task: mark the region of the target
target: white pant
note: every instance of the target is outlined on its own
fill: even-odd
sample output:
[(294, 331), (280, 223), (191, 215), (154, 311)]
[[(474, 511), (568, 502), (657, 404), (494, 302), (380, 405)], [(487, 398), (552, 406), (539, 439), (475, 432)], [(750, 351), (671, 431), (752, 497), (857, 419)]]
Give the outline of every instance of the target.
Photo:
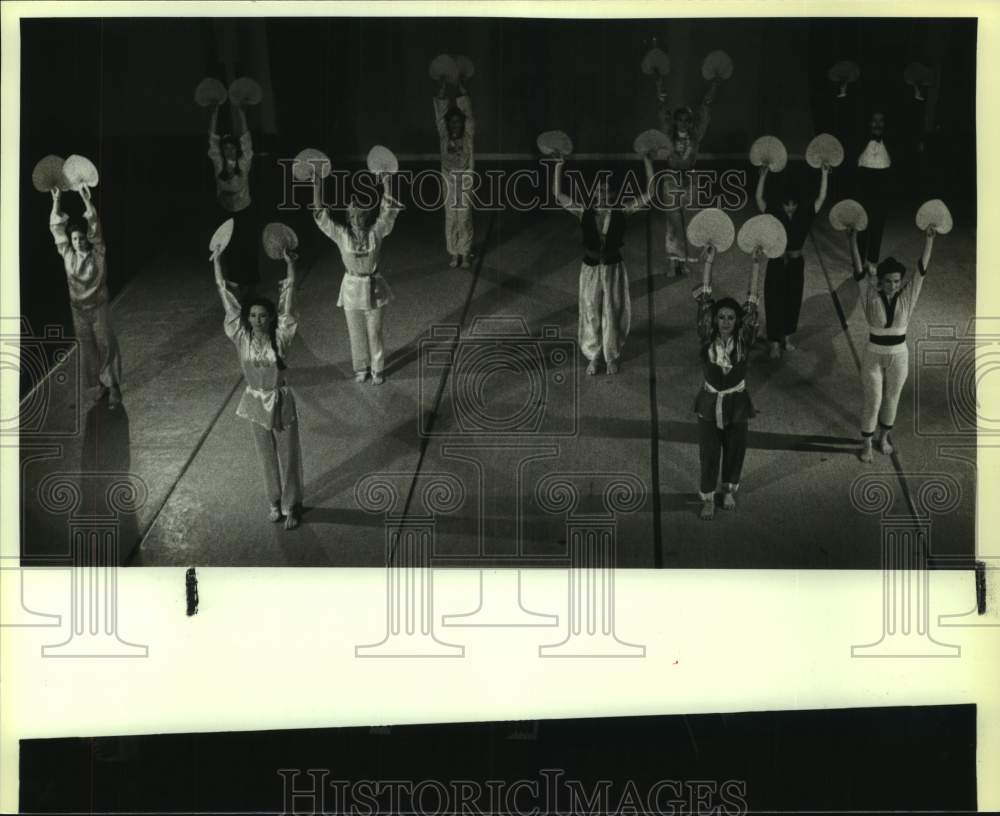
[(472, 248), (473, 236), (473, 228), (472, 209), (469, 205), (469, 193), (461, 194), (461, 177), (444, 172), (444, 189), (446, 197), (444, 206), (445, 212), (445, 231), (447, 251), (451, 255), (468, 256)]
[(271, 505), (279, 505), (285, 515), (300, 505), (302, 501), (303, 470), (299, 432), (299, 425), (297, 421), (280, 431), (268, 429), (251, 421), (256, 445), (261, 462), (267, 499)]
[(624, 262), (618, 264), (594, 266), (582, 264), (579, 279), (579, 310), (578, 341), (584, 356), (589, 360), (596, 360), (603, 352), (606, 362), (614, 362), (619, 358), (630, 328), (631, 310), (628, 277)]
[(347, 324), (350, 342), (353, 370), (357, 372), (364, 372), (370, 367), (372, 374), (382, 373), (384, 366), (384, 352), (382, 326), (382, 308), (368, 310), (354, 309), (343, 309)]
[(861, 421), (861, 430), (863, 434), (873, 434), (877, 423), (885, 429), (891, 428), (895, 422), (899, 399), (908, 374), (908, 350), (905, 343), (898, 346), (883, 347), (892, 351), (875, 351), (870, 343), (866, 348), (863, 356), (861, 373), (864, 396), (864, 406)]
[(110, 323), (110, 306), (106, 303), (90, 309), (83, 309), (71, 304), (71, 310), (75, 335), (78, 343), (84, 386), (92, 395), (102, 387), (119, 387), (122, 375), (122, 366), (118, 343)]

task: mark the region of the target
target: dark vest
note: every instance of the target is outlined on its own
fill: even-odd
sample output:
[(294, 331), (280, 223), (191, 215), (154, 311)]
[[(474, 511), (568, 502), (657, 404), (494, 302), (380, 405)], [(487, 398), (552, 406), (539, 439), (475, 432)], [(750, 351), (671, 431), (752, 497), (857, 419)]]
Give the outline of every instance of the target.
[(624, 237), (626, 225), (626, 218), (623, 212), (617, 209), (612, 210), (607, 233), (604, 237), (599, 231), (596, 215), (593, 209), (586, 208), (581, 219), (583, 242), (585, 252), (584, 263), (593, 266), (601, 264), (610, 265), (621, 261), (620, 251), (624, 244)]

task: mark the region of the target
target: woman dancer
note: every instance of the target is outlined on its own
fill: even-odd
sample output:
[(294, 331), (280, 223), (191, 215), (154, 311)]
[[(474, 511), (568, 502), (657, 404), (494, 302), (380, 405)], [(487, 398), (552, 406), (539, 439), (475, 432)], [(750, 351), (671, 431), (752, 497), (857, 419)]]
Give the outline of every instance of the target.
[[(823, 164), (819, 191), (813, 203), (808, 204), (808, 195), (794, 177), (787, 177), (779, 182), (778, 195), (772, 195), (769, 203), (764, 193), (769, 173), (767, 165), (762, 166), (756, 192), (756, 199), (759, 210), (776, 216), (786, 230), (787, 244), (784, 256), (768, 260), (764, 285), (764, 296), (767, 336), (770, 343), (770, 357), (776, 359), (781, 357), (783, 350), (794, 350), (789, 338), (797, 329), (804, 287), (804, 262), (802, 249), (813, 219), (825, 202), (828, 186), (829, 165)], [(784, 173), (793, 172), (789, 167)]]
[(672, 263), (675, 274), (679, 276), (687, 274), (688, 249), (686, 233), (685, 207), (691, 207), (691, 184), (687, 171), (692, 170), (696, 163), (701, 142), (706, 132), (710, 119), (710, 106), (721, 81), (718, 77), (712, 80), (697, 112), (686, 106), (672, 110), (663, 87), (663, 75), (657, 75), (656, 84), (660, 128), (670, 141), (666, 162), (670, 172), (665, 174), (666, 233), (665, 244), (668, 261)]
[(334, 221), (322, 203), (321, 178), (314, 181), (314, 218), (320, 230), (337, 245), (345, 270), (337, 305), (343, 308), (348, 328), (355, 382), (364, 383), (370, 371), (372, 385), (381, 385), (384, 381), (383, 309), (392, 298), (391, 289), (378, 269), (383, 239), (391, 233), (401, 205), (389, 192), (390, 175), (383, 175), (384, 192), (377, 216), (372, 224), (371, 211), (362, 208), (352, 201), (347, 210), (347, 225), (342, 225)]
[(745, 382), (748, 359), (758, 328), (758, 281), (764, 252), (759, 248), (754, 253), (747, 299), (742, 307), (731, 296), (715, 301), (712, 296), (711, 271), (716, 251), (710, 245), (703, 252), (704, 264), (702, 285), (694, 290), (697, 306), (697, 325), (701, 348), (704, 382), (695, 400), (694, 409), (698, 416), (701, 471), (699, 496), (702, 502), (700, 518), (711, 521), (715, 512), (715, 493), (720, 474), (721, 456), (722, 507), (733, 511), (746, 450), (748, 422), (755, 412)]
[(630, 328), (631, 310), (627, 270), (622, 255), (627, 216), (648, 205), (653, 171), (650, 155), (644, 157), (647, 179), (647, 189), (640, 197), (627, 203), (615, 202), (606, 177), (599, 179), (595, 200), (581, 206), (561, 191), (564, 159), (561, 155), (557, 157), (554, 179), (554, 191), (557, 202), (581, 221), (585, 253), (579, 279), (579, 310), (578, 341), (582, 352), (588, 360), (587, 375), (597, 375), (602, 353), (610, 376), (620, 371), (620, 356)]
[(848, 233), (855, 278), (861, 290), (861, 303), (869, 329), (869, 340), (864, 353), (861, 372), (864, 400), (861, 422), (862, 447), (859, 452), (860, 460), (869, 464), (873, 459), (873, 441), (881, 453), (888, 455), (894, 451), (890, 436), (896, 417), (900, 395), (908, 374), (908, 349), (906, 343), (906, 331), (911, 314), (916, 305), (931, 258), (935, 229), (928, 226), (922, 255), (917, 264), (918, 275), (911, 275), (904, 282), (906, 267), (893, 257), (886, 258), (873, 269), (870, 264), (864, 264), (858, 245), (858, 235), (852, 228)]
[(458, 84), (454, 104), (449, 104), (446, 78), (442, 77), (437, 94), (433, 99), (436, 124), (440, 141), (441, 165), (445, 196), (445, 234), (447, 251), (451, 257), (450, 266), (468, 268), (470, 264), (473, 239), (473, 220), (468, 191), (472, 189), (472, 174), (474, 167), (473, 141), (475, 126), (470, 99), (460, 77)]
[(242, 301), (251, 295), (260, 278), (257, 260), (257, 241), (260, 233), (255, 220), (249, 186), (249, 176), (253, 158), (252, 139), (243, 108), (230, 99), (240, 124), (241, 134), (238, 138), (228, 135), (220, 137), (217, 131), (218, 105), (213, 109), (210, 120), (208, 156), (214, 169), (217, 202), (222, 211), (216, 213), (213, 223), (233, 217), (234, 221), (233, 239), (228, 250), (224, 276), (236, 290), (238, 298)]
[(99, 400), (107, 393), (109, 409), (116, 409), (121, 403), (122, 364), (118, 343), (111, 324), (106, 267), (106, 249), (100, 222), (89, 188), (85, 186), (78, 191), (85, 205), (84, 216), (87, 224), (68, 224), (68, 216), (61, 211), (61, 193), (57, 186), (51, 192), (53, 204), (50, 216), (50, 228), (57, 251), (63, 259), (67, 280), (74, 333), (79, 345), (84, 381), (89, 393)]
[(295, 278), (295, 255), (284, 250), (287, 272), (281, 284), (278, 306), (266, 298), (252, 296), (241, 305), (227, 285), (223, 275), (220, 249), (212, 255), (216, 283), (225, 311), (224, 331), (236, 346), (242, 371), (247, 384), (237, 409), (237, 416), (250, 421), (262, 466), (270, 520), (277, 523), (283, 516), (286, 531), (298, 527), (301, 508), (303, 479), (302, 460), (295, 399), (285, 379), (285, 359), (297, 328), (297, 320), (292, 308)]

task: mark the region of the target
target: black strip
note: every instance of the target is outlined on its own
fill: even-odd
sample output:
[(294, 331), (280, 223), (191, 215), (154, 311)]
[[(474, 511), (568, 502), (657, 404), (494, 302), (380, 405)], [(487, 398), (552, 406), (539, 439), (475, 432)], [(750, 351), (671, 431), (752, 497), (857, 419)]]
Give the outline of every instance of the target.
[(870, 334), (869, 339), (872, 344), (882, 346), (892, 346), (904, 343), (906, 339), (906, 335), (880, 335)]
[(880, 291), (878, 293), (879, 297), (882, 302), (886, 316), (886, 320), (884, 328), (891, 328), (894, 318), (895, 309), (898, 301), (899, 293), (894, 294), (891, 300), (887, 298), (884, 292)]
[(984, 561), (976, 561), (975, 570), (977, 606), (977, 611), (979, 615), (983, 615), (987, 612), (986, 603), (986, 566)]
[[(401, 518), (405, 520), (408, 514), (418, 479), (432, 436), (432, 432), (452, 369), (453, 361), (445, 369), (440, 381), (429, 416), (425, 432), (420, 441), (419, 454), (402, 512)], [(492, 234), (497, 215), (497, 211), (492, 211), (485, 236), (479, 248), (472, 281), (459, 321), (459, 332), (452, 342), (450, 351), (454, 351), (460, 341), (462, 328), (465, 326), (480, 276), (490, 238)], [(389, 554), (387, 566), (392, 566), (396, 560), (396, 547)], [(454, 354), (450, 354), (451, 360), (454, 361)], [(396, 542), (399, 540), (397, 528)]]
[(663, 568), (661, 505), (659, 475), (659, 424), (655, 356), (655, 322), (652, 249), (652, 209), (646, 215), (646, 263), (647, 301), (649, 328), (648, 336), (650, 417), (651, 427), (650, 433), (652, 500), (654, 567), (658, 569)]

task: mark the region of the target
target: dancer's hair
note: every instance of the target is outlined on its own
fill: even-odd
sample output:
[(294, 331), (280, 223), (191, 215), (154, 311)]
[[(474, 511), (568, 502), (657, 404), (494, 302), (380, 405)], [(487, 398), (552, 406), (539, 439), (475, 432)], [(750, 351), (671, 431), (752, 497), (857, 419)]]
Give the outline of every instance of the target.
[(879, 263), (876, 270), (877, 278), (880, 280), (889, 274), (898, 273), (901, 277), (905, 276), (906, 268), (903, 264), (890, 255)]
[(272, 300), (259, 296), (255, 296), (246, 300), (241, 307), (241, 323), (245, 331), (249, 333), (252, 329), (249, 320), (250, 311), (255, 306), (263, 306), (267, 311), (269, 318), (269, 339), (276, 358), (278, 370), (283, 370), (287, 367), (278, 350), (276, 339), (276, 333), (278, 322), (278, 314), (276, 305)]

